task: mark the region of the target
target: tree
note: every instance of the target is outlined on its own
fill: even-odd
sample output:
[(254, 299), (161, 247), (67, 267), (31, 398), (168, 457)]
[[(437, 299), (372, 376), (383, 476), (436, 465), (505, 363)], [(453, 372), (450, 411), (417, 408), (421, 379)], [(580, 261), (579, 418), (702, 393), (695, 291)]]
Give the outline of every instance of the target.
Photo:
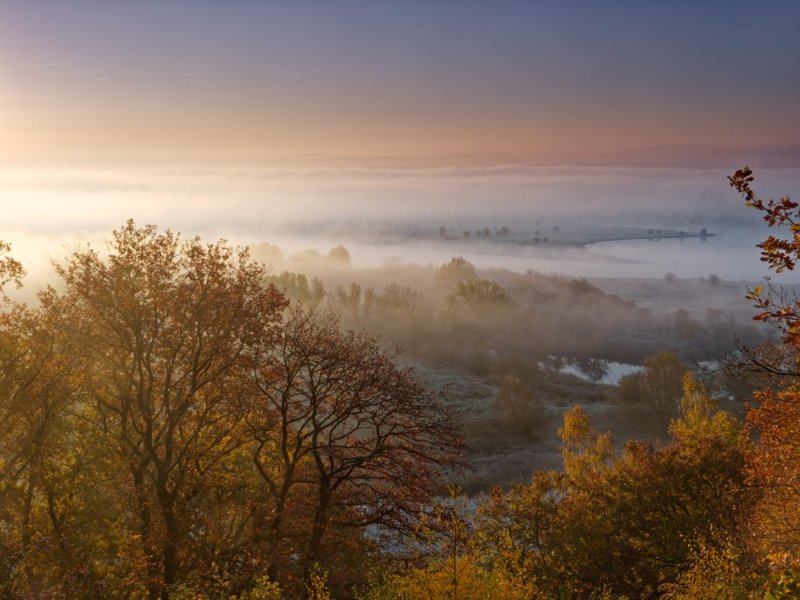
[[(772, 286), (767, 277), (767, 287), (757, 286), (747, 294), (759, 312), (754, 318), (773, 326), (782, 334), (783, 346), (745, 352), (744, 369), (768, 375), (769, 387), (754, 394), (755, 405), (747, 412), (747, 428), (757, 439), (747, 458), (748, 481), (759, 490), (760, 495), (750, 519), (752, 539), (757, 550), (772, 561), (774, 569), (796, 574), (800, 544), (797, 524), (800, 519), (800, 388), (800, 300), (796, 295)], [(800, 209), (789, 197), (765, 200), (758, 197), (752, 187), (754, 178), (751, 170), (746, 166), (729, 177), (730, 185), (743, 197), (746, 205), (759, 211), (767, 225), (784, 232), (770, 235), (760, 244), (761, 258), (775, 272), (792, 271), (800, 259)]]
[(363, 593), (356, 596), (360, 600), (416, 600), (421, 597), (430, 600), (523, 600), (540, 597), (532, 576), (512, 564), (518, 556), (508, 543), (501, 526), (509, 521), (494, 520), (495, 513), (491, 514), (480, 505), (477, 510), (470, 500), (459, 493), (457, 486), (450, 486), (450, 495), (437, 500), (420, 521), (415, 537), (413, 547), (404, 561), (413, 565), (397, 573), (389, 573), (378, 579)]
[(154, 226), (138, 227), (131, 221), (114, 233), (107, 258), (92, 249), (78, 250), (55, 268), (64, 281), (64, 293), (51, 304), (62, 313), (66, 328), (87, 364), (85, 394), (92, 407), (86, 415), (95, 436), (104, 439), (127, 474), (116, 498), (121, 516), (138, 538), (145, 572), (130, 574), (144, 585), (150, 598), (168, 598), (170, 587), (198, 566), (191, 560), (202, 525), (194, 520), (193, 506), (214, 487), (221, 468), (247, 440), (242, 435), (242, 420), (252, 396), (247, 377), (254, 349), (272, 341), (284, 299), (273, 287), (263, 287), (264, 270), (250, 260), (246, 251), (234, 250), (222, 242), (205, 246), (196, 238), (184, 240), (171, 232), (159, 233)]
[[(266, 281), (264, 269), (221, 241), (210, 245), (128, 221), (102, 254), (90, 247), (74, 251), (56, 266), (64, 290), (46, 289), (35, 309), (4, 300), (0, 314), (0, 577), (0, 597), (16, 600), (33, 598), (182, 597), (276, 597), (281, 591), (267, 575), (271, 564), (279, 576), (292, 571), (285, 592), (328, 598), (324, 572), (315, 563), (326, 563), (333, 582), (354, 581), (361, 560), (376, 548), (377, 536), (408, 534), (441, 486), (442, 474), (462, 464), (456, 424), (409, 371), (395, 366), (393, 355), (364, 333), (343, 332), (336, 317), (299, 306), (288, 312), (286, 299)], [(14, 261), (0, 262), (0, 286), (19, 278), (22, 268)]]
[[(800, 552), (800, 533), (797, 528), (800, 512), (800, 450), (797, 443), (800, 438), (800, 387), (795, 379), (775, 378), (775, 353), (766, 357), (760, 348), (755, 363), (750, 362), (749, 369), (766, 368), (769, 376), (768, 381), (770, 386), (753, 393), (754, 404), (747, 412), (747, 427), (756, 438), (757, 442), (749, 453), (746, 470), (749, 481), (759, 492), (759, 499), (750, 519), (753, 543), (763, 556), (780, 557), (797, 557)], [(797, 346), (792, 344), (790, 352), (776, 354), (783, 360), (796, 360)], [(796, 560), (788, 566), (799, 567)]]
[(642, 371), (622, 377), (619, 384), (619, 394), (622, 401), (629, 404), (642, 404), (656, 411), (663, 416), (674, 413), (678, 406), (682, 391), (682, 380), (685, 369), (674, 352), (662, 352), (657, 355), (645, 359)]
[(361, 306), (362, 289), (360, 284), (356, 282), (352, 282), (346, 290), (343, 286), (337, 286), (333, 297), (339, 311), (344, 314), (350, 319), (355, 322), (358, 318)]
[(539, 471), (533, 474), (530, 483), (512, 485), (507, 491), (497, 488), (479, 504), (477, 512), (478, 527), (474, 539), (481, 551), (482, 563), (489, 564), (492, 571), (503, 574), (505, 579), (516, 583), (516, 588), (526, 591), (520, 598), (569, 597), (570, 565), (566, 564), (560, 551), (559, 512), (566, 484), (564, 473)]
[[(46, 310), (38, 310), (10, 301), (3, 293), (0, 317), (0, 418), (4, 426), (0, 429), (0, 596), (7, 598), (43, 596), (55, 590), (67, 592), (66, 580), (76, 581), (86, 558), (75, 542), (91, 528), (91, 522), (79, 517), (80, 508), (76, 493), (85, 481), (82, 471), (85, 466), (73, 432), (75, 407), (78, 399), (79, 383), (74, 374), (85, 366), (77, 357), (75, 349), (64, 344)], [(21, 263), (7, 254), (11, 247), (0, 241), (0, 293), (11, 282), (19, 289), (24, 272)]]
[(74, 374), (86, 366), (76, 357), (75, 348), (65, 347), (44, 312), (16, 305), (0, 316), (0, 417), (4, 426), (0, 430), (0, 596), (12, 598), (25, 594), (38, 595), (60, 588), (86, 558), (75, 543), (76, 533), (90, 538), (86, 521), (80, 522), (76, 487), (85, 482), (85, 466), (79, 442), (73, 434), (74, 414), (78, 400), (79, 384)]
[(0, 291), (3, 291), (7, 284), (12, 283), (18, 288), (22, 285), (21, 281), (25, 273), (21, 263), (17, 260), (8, 254), (11, 250), (11, 246), (7, 243), (0, 240)]
[(609, 434), (601, 434), (592, 425), (585, 410), (579, 407), (565, 413), (561, 434), (565, 473), (536, 473), (529, 485), (512, 487), (507, 493), (497, 489), (480, 508), (480, 528), (476, 535), (490, 564), (496, 564), (502, 572), (526, 574), (544, 597), (592, 598), (601, 591), (632, 598), (654, 598), (662, 586), (676, 582), (698, 546), (720, 555), (732, 542), (743, 539), (741, 524), (752, 497), (742, 473), (746, 443), (740, 434), (740, 427), (732, 416), (716, 408), (704, 388), (688, 375), (679, 417), (672, 422), (669, 442), (655, 446), (642, 442), (629, 442), (620, 456), (614, 453)]
[(254, 259), (269, 265), (275, 266), (283, 263), (284, 261), (283, 254), (279, 247), (268, 242), (262, 242), (262, 243), (251, 245), (249, 250)]
[(485, 317), (500, 308), (506, 306), (511, 302), (507, 293), (500, 285), (493, 281), (477, 278), (458, 281), (453, 297), (454, 300), (462, 302), (477, 315)]
[(259, 442), (253, 458), (275, 506), (269, 529), (274, 540), (282, 536), (292, 493), (299, 488), (307, 491), (310, 519), (301, 534), (302, 542), (297, 551), (302, 557), (303, 574), (307, 577), (313, 565), (324, 558), (325, 542), (332, 544), (325, 556), (337, 555), (336, 536), (329, 540), (331, 531), (378, 526), (383, 530), (409, 533), (416, 518), (439, 489), (441, 473), (460, 464), (457, 428), (432, 395), (425, 390), (410, 371), (396, 368), (392, 355), (385, 352), (366, 333), (342, 332), (334, 315), (296, 308), (288, 313), (278, 344), (259, 353), (254, 364), (262, 408), (247, 417), (254, 436)]
[(288, 298), (302, 302), (310, 301), (311, 293), (306, 275), (289, 271), (285, 271), (277, 275), (269, 275), (266, 279), (269, 285), (273, 285), (284, 294)]
[(590, 359), (580, 358), (574, 361), (576, 368), (593, 382), (598, 383), (602, 381), (608, 374), (609, 370), (608, 362), (602, 359), (588, 358)]
[(475, 267), (468, 261), (462, 257), (453, 257), (450, 261), (440, 266), (436, 273), (436, 285), (449, 292), (459, 284), (457, 283), (477, 278), (477, 273)]
[(570, 477), (577, 478), (589, 472), (593, 472), (604, 469), (614, 457), (611, 433), (601, 434), (592, 426), (585, 410), (579, 405), (564, 414), (563, 421), (563, 426), (559, 431), (559, 436), (562, 441), (562, 455), (566, 474)]
[[(460, 490), (455, 486), (450, 486), (448, 498), (437, 500), (428, 512), (422, 515), (415, 534), (417, 538), (425, 547), (428, 556), (435, 556), (440, 564), (434, 573), (444, 575), (444, 577), (435, 577), (424, 586), (434, 591), (436, 587), (442, 588), (439, 592), (442, 596), (455, 599), (470, 595), (464, 593), (464, 571), (472, 566), (471, 561), (465, 560), (471, 549), (471, 543), (474, 532), (474, 522), (465, 498), (460, 495)], [(418, 589), (417, 594), (423, 590)]]
[(421, 295), (409, 286), (402, 286), (396, 283), (391, 283), (377, 296), (375, 300), (378, 309), (386, 314), (390, 317), (401, 315), (409, 318), (413, 318), (421, 301)]
[(504, 378), (495, 398), (495, 404), (505, 420), (515, 431), (526, 434), (530, 434), (534, 415), (535, 395), (532, 389), (521, 381), (517, 376), (508, 375)]
[(767, 389), (754, 394), (755, 405), (748, 413), (747, 422), (751, 431), (757, 435), (757, 444), (748, 456), (747, 472), (751, 483), (760, 490), (759, 505), (752, 515), (751, 523), (757, 546), (763, 554), (787, 555), (797, 557), (800, 550), (800, 533), (797, 526), (800, 515), (800, 451), (797, 444), (800, 439), (800, 390), (795, 384), (781, 390)]
[[(785, 238), (770, 234), (765, 241), (757, 245), (761, 250), (761, 260), (767, 263), (768, 267), (778, 273), (794, 269), (800, 259), (800, 212), (798, 203), (791, 201), (787, 195), (777, 200), (772, 199), (766, 200), (758, 198), (751, 185), (754, 179), (751, 169), (744, 167), (729, 178), (730, 185), (740, 193), (745, 200), (745, 204), (763, 213), (762, 217), (769, 227), (787, 227), (788, 233)], [(754, 318), (773, 325), (782, 332), (784, 343), (795, 346), (800, 345), (800, 299), (795, 295), (790, 295), (768, 286), (766, 292), (762, 286), (757, 286), (748, 295), (760, 311)]]
[(330, 263), (343, 268), (349, 268), (351, 265), (351, 259), (350, 254), (346, 247), (340, 244), (329, 250), (328, 259)]
[(758, 577), (743, 564), (741, 549), (737, 543), (732, 541), (727, 544), (710, 544), (701, 539), (694, 543), (689, 554), (688, 566), (678, 576), (675, 582), (662, 584), (659, 589), (663, 600), (737, 600), (753, 597), (752, 591), (759, 588)]

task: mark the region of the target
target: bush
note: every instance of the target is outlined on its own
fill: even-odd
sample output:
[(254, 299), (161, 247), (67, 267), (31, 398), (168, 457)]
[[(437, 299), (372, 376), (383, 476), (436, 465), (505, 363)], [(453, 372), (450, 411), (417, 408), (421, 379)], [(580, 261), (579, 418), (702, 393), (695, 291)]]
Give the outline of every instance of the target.
[(495, 405), (503, 420), (515, 431), (526, 436), (531, 435), (536, 417), (541, 417), (541, 405), (537, 401), (534, 391), (517, 377), (513, 376), (506, 376), (495, 397)]

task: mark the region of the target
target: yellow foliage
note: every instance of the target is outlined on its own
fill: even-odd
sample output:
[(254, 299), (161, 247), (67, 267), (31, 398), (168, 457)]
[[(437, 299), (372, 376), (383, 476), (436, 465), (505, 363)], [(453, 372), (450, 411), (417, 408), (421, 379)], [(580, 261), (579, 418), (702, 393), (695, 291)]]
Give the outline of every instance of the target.
[(320, 570), (318, 566), (314, 567), (306, 584), (306, 596), (307, 600), (331, 600), (332, 597), (327, 584), (328, 575), (327, 571)]
[(359, 596), (359, 600), (525, 600), (542, 597), (537, 593), (533, 583), (518, 577), (510, 577), (500, 572), (491, 570), (482, 564), (479, 553), (472, 552), (458, 558), (455, 567), (456, 577), (454, 577), (453, 565), (441, 561), (427, 567), (408, 569), (399, 574), (389, 576), (382, 582), (373, 586), (364, 594)]
[(559, 435), (563, 443), (562, 452), (565, 470), (568, 476), (576, 478), (582, 475), (600, 470), (609, 464), (614, 454), (611, 433), (601, 434), (591, 425), (587, 412), (579, 405), (564, 414), (563, 421), (563, 426), (559, 431)]
[(753, 589), (753, 575), (743, 571), (740, 565), (740, 555), (732, 543), (723, 545), (707, 543), (701, 539), (691, 551), (687, 568), (682, 571), (676, 582), (662, 585), (660, 589), (662, 593), (661, 598), (665, 600), (743, 600), (750, 597), (749, 590)]
[(265, 576), (257, 578), (255, 587), (249, 591), (239, 596), (238, 600), (282, 600), (283, 596), (279, 584), (270, 580), (268, 576)]
[(683, 395), (680, 406), (680, 417), (671, 422), (669, 430), (672, 438), (691, 449), (706, 440), (713, 438), (723, 441), (731, 445), (735, 445), (740, 436), (741, 428), (733, 416), (726, 412), (718, 409), (704, 385), (698, 381), (693, 372), (688, 372), (684, 375), (683, 384)]

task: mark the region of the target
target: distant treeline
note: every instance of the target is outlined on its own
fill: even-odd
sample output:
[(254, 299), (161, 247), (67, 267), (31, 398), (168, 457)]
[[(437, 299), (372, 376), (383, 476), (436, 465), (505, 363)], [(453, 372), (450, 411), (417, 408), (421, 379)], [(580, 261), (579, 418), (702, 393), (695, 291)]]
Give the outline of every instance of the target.
[(268, 280), (294, 301), (324, 306), (341, 314), (344, 323), (352, 327), (363, 327), (421, 358), (461, 364), (485, 374), (492, 356), (518, 353), (539, 361), (550, 355), (641, 364), (645, 358), (665, 349), (675, 350), (685, 361), (721, 358), (736, 349), (735, 343), (757, 345), (766, 333), (748, 319), (743, 321), (721, 311), (710, 309), (701, 321), (679, 307), (668, 316), (659, 316), (615, 295), (607, 294), (586, 280), (530, 272), (521, 274), (499, 269), (479, 270), (460, 256), (436, 268), (394, 262), (380, 269), (349, 269), (349, 252), (340, 245), (327, 256), (311, 250), (284, 260), (278, 248), (265, 244), (253, 248), (254, 256), (273, 267)]

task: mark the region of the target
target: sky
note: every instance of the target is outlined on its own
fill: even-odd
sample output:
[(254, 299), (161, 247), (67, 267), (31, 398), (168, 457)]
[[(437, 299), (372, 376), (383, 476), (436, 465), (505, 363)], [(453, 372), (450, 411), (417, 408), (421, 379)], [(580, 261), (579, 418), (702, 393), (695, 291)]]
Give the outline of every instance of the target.
[(336, 1), (86, 0), (0, 0), (0, 161), (87, 161), (94, 166), (105, 160), (248, 161), (271, 166), (489, 166), (493, 165), (736, 166), (743, 159), (779, 167), (800, 165), (800, 4), (797, 0), (672, 2), (608, 1), (340, 0)]
[[(248, 243), (296, 235), (288, 244), (309, 244), (305, 231), (325, 232), (321, 245), (348, 241), (338, 233), (360, 228), (373, 233), (389, 221), (425, 228), (520, 225), (552, 216), (664, 226), (674, 215), (741, 216), (742, 206), (725, 177), (745, 164), (755, 167), (760, 194), (797, 196), (800, 183), (800, 0), (741, 1), (535, 0), (0, 0), (0, 239), (9, 241), (31, 271), (43, 271), (72, 244), (104, 239), (129, 218), (190, 234)], [(379, 260), (383, 253), (361, 248), (365, 257)], [(759, 266), (750, 238), (743, 245)], [(742, 261), (721, 250), (734, 267)]]

